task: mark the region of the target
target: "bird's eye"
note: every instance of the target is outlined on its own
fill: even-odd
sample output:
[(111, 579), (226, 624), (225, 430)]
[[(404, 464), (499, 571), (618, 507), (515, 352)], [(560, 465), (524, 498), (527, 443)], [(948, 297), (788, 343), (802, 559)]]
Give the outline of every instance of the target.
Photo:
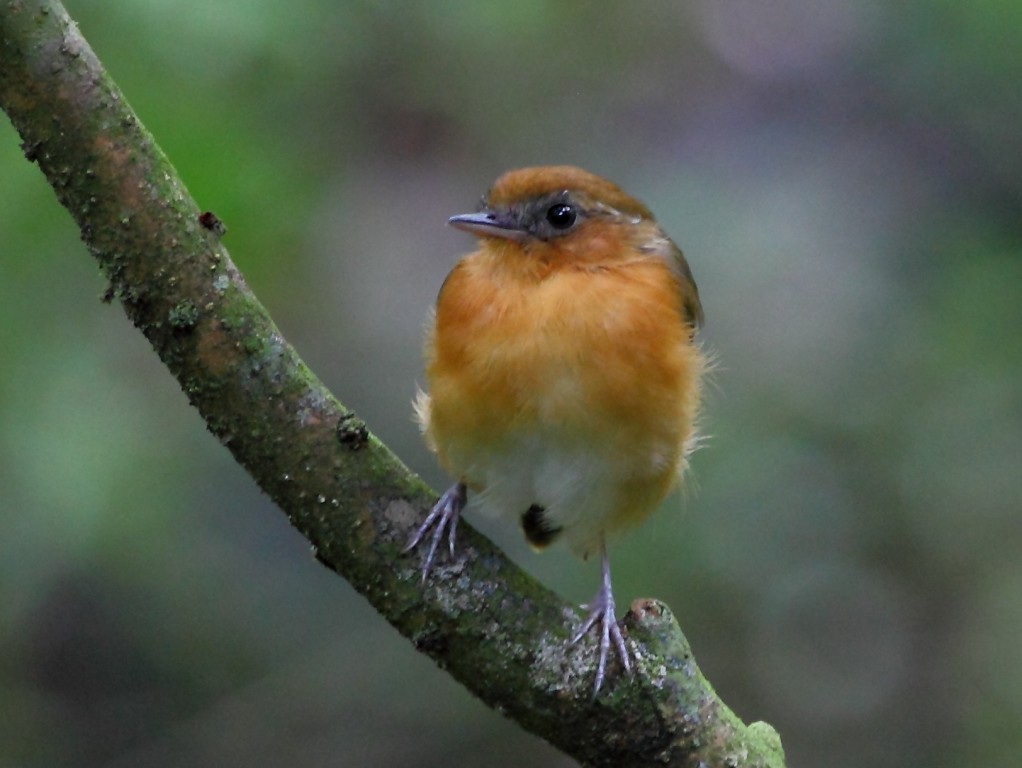
[(562, 203), (558, 203), (551, 206), (546, 213), (546, 219), (554, 229), (562, 230), (570, 228), (575, 223), (577, 216), (575, 209), (570, 205)]

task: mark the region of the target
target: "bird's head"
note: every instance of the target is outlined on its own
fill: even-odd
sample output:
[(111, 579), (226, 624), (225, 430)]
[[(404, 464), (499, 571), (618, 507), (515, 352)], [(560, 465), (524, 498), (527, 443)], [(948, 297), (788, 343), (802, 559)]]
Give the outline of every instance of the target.
[(484, 197), (478, 212), (453, 216), (448, 220), (452, 226), (475, 235), (482, 240), (481, 248), (508, 269), (540, 277), (560, 269), (585, 267), (600, 268), (641, 259), (662, 259), (677, 278), (687, 314), (694, 325), (701, 321), (701, 312), (697, 290), (690, 271), (680, 250), (661, 229), (646, 206), (606, 179), (573, 166), (545, 166), (512, 170), (499, 177)]
[(454, 216), (449, 221), (452, 226), (482, 237), (495, 238), (525, 244), (549, 243), (563, 245), (594, 229), (634, 226), (645, 220), (653, 221), (648, 209), (611, 182), (581, 169), (569, 166), (550, 166), (511, 170), (498, 178), (483, 199), (481, 209), (475, 213)]

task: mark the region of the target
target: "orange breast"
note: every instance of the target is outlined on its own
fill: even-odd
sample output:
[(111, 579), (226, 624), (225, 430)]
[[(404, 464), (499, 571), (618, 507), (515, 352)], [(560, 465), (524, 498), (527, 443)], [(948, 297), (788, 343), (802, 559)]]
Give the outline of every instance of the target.
[[(485, 495), (505, 471), (517, 485), (534, 485), (523, 493), (493, 493), (518, 505), (531, 494), (550, 496), (529, 502), (555, 506), (561, 523), (578, 528), (575, 547), (584, 551), (590, 538), (645, 518), (669, 490), (682, 466), (698, 403), (703, 358), (684, 322), (676, 278), (662, 261), (653, 259), (624, 262), (610, 266), (574, 265), (540, 274), (498, 269), (483, 250), (463, 260), (448, 277), (437, 303), (435, 323), (427, 343), (427, 373), (431, 403), (426, 431), (444, 467)], [(579, 473), (560, 484), (544, 475), (543, 461), (563, 463), (558, 472)], [(578, 505), (593, 507), (593, 484), (602, 500), (594, 521)], [(526, 508), (498, 510), (520, 515)]]

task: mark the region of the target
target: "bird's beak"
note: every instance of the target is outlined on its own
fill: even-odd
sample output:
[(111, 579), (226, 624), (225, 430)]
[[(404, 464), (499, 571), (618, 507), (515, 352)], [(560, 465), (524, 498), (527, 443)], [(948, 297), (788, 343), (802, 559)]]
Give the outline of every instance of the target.
[(522, 241), (527, 237), (527, 233), (514, 221), (509, 218), (490, 211), (457, 215), (449, 218), (448, 224), (460, 230), (484, 237), (493, 237), (515, 241)]

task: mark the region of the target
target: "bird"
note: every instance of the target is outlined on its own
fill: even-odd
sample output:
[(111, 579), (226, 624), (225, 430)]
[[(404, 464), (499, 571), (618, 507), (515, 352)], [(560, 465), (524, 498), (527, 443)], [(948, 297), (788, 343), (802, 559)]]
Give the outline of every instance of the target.
[(426, 582), (445, 534), (453, 558), (457, 524), (471, 492), (484, 511), (517, 518), (528, 544), (541, 550), (560, 538), (580, 557), (600, 556), (601, 583), (569, 645), (574, 645), (596, 627), (599, 636), (593, 696), (602, 688), (612, 647), (626, 673), (632, 674), (631, 660), (615, 610), (606, 540), (646, 520), (684, 476), (690, 453), (698, 443), (697, 421), (707, 357), (695, 335), (704, 318), (699, 293), (685, 257), (645, 205), (608, 180), (579, 168), (565, 165), (520, 168), (506, 172), (494, 181), (476, 212), (451, 216), (449, 225), (476, 237), (476, 249), (458, 261), (441, 286), (426, 330), (425, 357), (426, 392), (419, 390), (413, 406), (426, 443), (454, 481), (407, 542), (406, 552), (429, 540), (420, 575)]

